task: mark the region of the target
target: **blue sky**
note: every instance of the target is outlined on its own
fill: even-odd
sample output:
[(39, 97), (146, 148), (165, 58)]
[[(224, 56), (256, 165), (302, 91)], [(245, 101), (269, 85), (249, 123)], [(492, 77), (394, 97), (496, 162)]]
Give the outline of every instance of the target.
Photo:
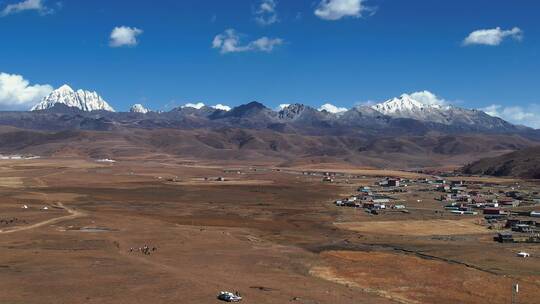
[[(0, 34), (2, 38), (0, 56), (0, 107), (6, 109), (27, 107), (49, 88), (67, 83), (74, 88), (97, 90), (116, 110), (127, 110), (133, 103), (144, 103), (148, 108), (165, 110), (189, 102), (219, 103), (234, 106), (257, 99), (272, 108), (284, 103), (300, 102), (317, 107), (326, 102), (348, 108), (363, 102), (382, 101), (401, 94), (427, 90), (448, 101), (467, 108), (487, 108), (491, 113), (515, 122), (540, 127), (539, 51), (540, 43), (540, 1), (466, 0), (443, 1), (421, 0), (204, 0), (162, 1), (0, 0)], [(17, 87), (7, 92), (9, 85)], [(116, 36), (110, 37), (116, 27)]]

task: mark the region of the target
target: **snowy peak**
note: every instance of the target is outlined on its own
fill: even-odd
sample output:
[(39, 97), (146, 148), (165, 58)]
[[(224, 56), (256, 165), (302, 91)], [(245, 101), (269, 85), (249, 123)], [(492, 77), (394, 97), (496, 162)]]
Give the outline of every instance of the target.
[(399, 97), (393, 98), (382, 103), (377, 104), (372, 107), (373, 109), (390, 116), (408, 116), (433, 111), (448, 110), (450, 107), (445, 105), (441, 102), (437, 102), (436, 98), (431, 102), (427, 102), (418, 98), (414, 98), (414, 95), (403, 94)]
[(53, 91), (47, 96), (43, 98), (41, 102), (31, 108), (31, 111), (41, 110), (45, 110), (53, 107), (57, 104), (62, 104), (69, 107), (74, 107), (84, 111), (90, 111), (101, 110), (114, 112), (114, 109), (100, 96), (95, 92), (80, 90), (75, 91), (68, 85), (66, 84)]
[(466, 126), (473, 129), (477, 129), (490, 130), (511, 128), (512, 126), (504, 121), (490, 116), (481, 111), (472, 110), (453, 106), (443, 99), (428, 91), (422, 91), (409, 94), (403, 94), (399, 97), (393, 98), (382, 103), (371, 106), (372, 109), (391, 117), (396, 118), (407, 118), (429, 123), (433, 123), (463, 127)]
[(372, 106), (371, 108), (383, 114), (397, 118), (408, 118), (425, 121), (444, 123), (446, 122), (447, 114), (452, 111), (453, 107), (447, 105), (446, 101), (437, 97), (437, 96), (427, 90), (410, 94), (403, 94), (399, 97), (392, 98), (384, 102)]
[(62, 92), (71, 93), (69, 92), (74, 92), (74, 91), (69, 85), (65, 84), (63, 85), (57, 89), (57, 91)]
[(150, 111), (141, 104), (134, 104), (130, 109), (129, 111), (132, 113), (140, 113), (145, 114), (149, 112)]

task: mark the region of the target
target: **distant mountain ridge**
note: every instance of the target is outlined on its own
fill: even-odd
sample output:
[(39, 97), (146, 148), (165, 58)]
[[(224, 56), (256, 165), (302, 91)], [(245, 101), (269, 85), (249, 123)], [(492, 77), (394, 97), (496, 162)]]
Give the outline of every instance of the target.
[[(435, 132), (443, 134), (478, 133), (501, 134), (524, 134), (530, 137), (540, 137), (540, 131), (521, 126), (517, 126), (496, 117), (492, 117), (481, 111), (464, 109), (451, 106), (445, 108), (429, 107), (424, 117), (405, 115), (405, 111), (383, 113), (374, 106), (357, 106), (339, 114), (318, 110), (312, 107), (298, 103), (290, 105), (276, 111), (256, 101), (235, 107), (228, 111), (209, 106), (193, 107), (179, 107), (166, 112), (152, 112), (140, 105), (133, 106), (129, 112), (113, 112), (108, 104), (92, 102), (101, 100), (100, 97), (92, 98), (90, 103), (77, 99), (78, 94), (64, 87), (60, 92), (53, 92), (30, 112), (0, 112), (0, 125), (5, 125), (30, 129), (57, 130), (80, 128), (81, 121), (97, 120), (101, 131), (103, 122), (107, 120), (107, 127), (130, 128), (166, 128), (185, 129), (231, 127), (251, 129), (269, 129), (281, 132), (316, 135), (353, 135), (358, 136), (375, 135), (419, 135)], [(93, 124), (85, 124), (84, 128), (89, 129)], [(413, 113), (419, 113), (413, 108)]]
[[(358, 106), (338, 114), (295, 103), (276, 111), (258, 102), (254, 101), (226, 111), (203, 105), (178, 107), (166, 112), (145, 111), (136, 106), (129, 112), (112, 112), (100, 107), (96, 110), (86, 111), (76, 106), (69, 106), (63, 102), (57, 102), (43, 110), (23, 112), (0, 112), (0, 153), (24, 152), (40, 155), (71, 154), (75, 148), (79, 155), (111, 158), (117, 156), (159, 152), (186, 157), (205, 158), (220, 160), (265, 160), (282, 162), (288, 164), (325, 161), (330, 162), (337, 161), (369, 166), (415, 168), (448, 164), (459, 165), (484, 157), (493, 156), (537, 145), (540, 141), (540, 130), (516, 126), (482, 112), (451, 107), (443, 113), (446, 120), (442, 121), (420, 117), (414, 118), (402, 117), (404, 113), (388, 115), (376, 110), (371, 106)], [(1, 134), (2, 127), (7, 131)]]
[[(405, 94), (371, 106), (362, 105), (343, 111), (327, 111), (328, 104), (318, 109), (299, 103), (287, 105), (278, 110), (271, 109), (256, 101), (230, 108), (224, 105), (208, 106), (202, 103), (188, 104), (173, 109), (167, 112), (152, 112), (140, 104), (135, 104), (126, 112), (116, 112), (98, 93), (81, 90), (75, 91), (66, 84), (52, 92), (31, 109), (33, 114), (9, 112), (0, 112), (0, 124), (31, 129), (58, 130), (75, 128), (91, 130), (93, 127), (97, 130), (116, 128), (167, 128), (182, 129), (231, 127), (249, 129), (269, 129), (273, 131), (311, 135), (352, 135), (356, 136), (419, 135), (435, 132), (442, 134), (476, 133), (495, 134), (518, 134), (534, 138), (540, 138), (539, 132), (530, 128), (514, 125), (500, 118), (490, 116), (482, 111), (466, 109), (451, 105), (428, 91)], [(36, 112), (48, 112), (40, 114)]]

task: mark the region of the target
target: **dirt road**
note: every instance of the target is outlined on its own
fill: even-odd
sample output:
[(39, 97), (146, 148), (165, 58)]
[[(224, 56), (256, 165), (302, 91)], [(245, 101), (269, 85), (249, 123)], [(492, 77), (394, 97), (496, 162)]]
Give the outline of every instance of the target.
[(67, 220), (69, 220), (81, 217), (85, 215), (85, 213), (81, 211), (76, 210), (63, 205), (62, 203), (57, 203), (56, 206), (61, 208), (67, 211), (70, 215), (67, 215), (50, 219), (30, 225), (15, 227), (8, 228), (6, 229), (0, 230), (0, 234), (14, 233), (15, 232), (28, 230), (38, 228), (44, 226), (53, 224)]

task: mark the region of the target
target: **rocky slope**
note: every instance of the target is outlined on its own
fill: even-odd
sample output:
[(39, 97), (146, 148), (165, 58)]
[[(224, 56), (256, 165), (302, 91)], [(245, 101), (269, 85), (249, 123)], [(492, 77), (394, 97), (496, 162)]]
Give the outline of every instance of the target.
[(335, 136), (331, 135), (317, 136), (278, 132), (271, 130), (263, 130), (232, 128), (202, 129), (115, 129), (98, 131), (78, 130), (71, 130), (48, 132), (0, 127), (0, 154), (24, 153), (45, 156), (76, 156), (96, 158), (149, 157), (155, 154), (177, 156), (186, 159), (197, 159), (224, 162), (249, 161), (253, 163), (272, 163), (278, 165), (294, 165), (300, 163), (339, 163), (382, 168), (415, 168), (463, 164), (487, 155), (497, 156), (513, 149), (528, 147), (536, 143), (516, 136), (490, 135), (447, 136), (443, 135), (409, 136), (396, 137), (392, 136), (368, 138), (353, 136)]

